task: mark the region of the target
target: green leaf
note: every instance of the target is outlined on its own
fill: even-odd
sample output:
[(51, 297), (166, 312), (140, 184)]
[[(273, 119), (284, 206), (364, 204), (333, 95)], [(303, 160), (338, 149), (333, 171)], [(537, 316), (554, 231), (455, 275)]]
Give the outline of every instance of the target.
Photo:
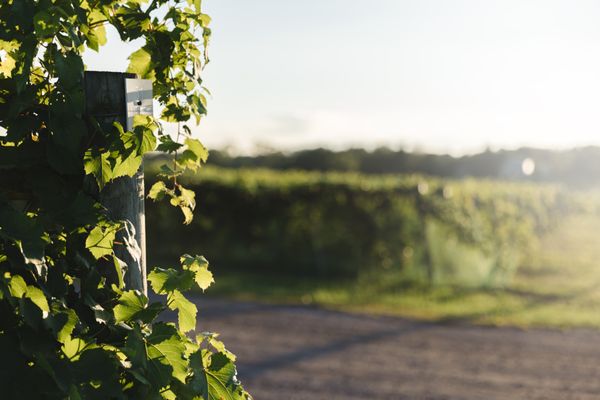
[(81, 56), (73, 51), (69, 51), (65, 53), (59, 52), (55, 52), (55, 65), (59, 78), (59, 83), (64, 86), (70, 88), (77, 87), (81, 82), (83, 78), (84, 66)]
[(178, 188), (180, 195), (172, 195), (170, 202), (173, 206), (179, 207), (182, 211), (184, 215), (184, 224), (189, 224), (193, 219), (193, 211), (196, 205), (195, 200), (195, 193), (191, 190), (186, 189), (182, 186), (178, 184)]
[(236, 356), (228, 350), (226, 348), (223, 342), (217, 339), (219, 335), (216, 333), (204, 332), (196, 337), (198, 343), (205, 341), (207, 341), (209, 345), (213, 347), (217, 352), (223, 354), (233, 362), (237, 361), (236, 360)]
[(104, 24), (100, 24), (90, 30), (86, 36), (87, 40), (87, 46), (93, 50), (98, 51), (100, 47), (105, 45), (107, 42), (106, 29)]
[(186, 269), (194, 273), (194, 279), (198, 285), (203, 291), (207, 289), (214, 282), (214, 278), (212, 273), (208, 270), (209, 264), (205, 257), (201, 256), (191, 256), (186, 254), (181, 257), (180, 261), (184, 269)]
[(41, 289), (34, 286), (28, 285), (25, 297), (28, 298), (43, 311), (48, 312), (50, 311), (48, 303), (46, 297)]
[(63, 343), (69, 338), (73, 331), (77, 323), (78, 319), (76, 313), (72, 309), (68, 309), (64, 314), (58, 314), (61, 315), (66, 315), (66, 321), (62, 327), (57, 333), (57, 340), (62, 343)]
[(195, 329), (196, 323), (197, 307), (191, 302), (184, 297), (182, 293), (175, 289), (168, 297), (168, 305), (171, 310), (178, 310), (178, 322), (180, 330), (185, 333), (191, 330)]
[(23, 297), (27, 291), (27, 285), (23, 278), (19, 275), (15, 275), (11, 277), (8, 285), (11, 296), (19, 298)]
[(194, 274), (190, 271), (185, 270), (183, 271), (178, 271), (172, 268), (168, 269), (154, 268), (148, 276), (148, 279), (154, 292), (158, 294), (170, 293), (175, 290), (184, 291), (189, 290), (194, 283)]
[(140, 144), (139, 149), (139, 154), (143, 155), (144, 154), (155, 150), (157, 143), (157, 139), (153, 131), (148, 129), (143, 129), (140, 133), (136, 133), (139, 137)]
[(35, 28), (35, 32), (36, 36), (40, 39), (47, 38), (53, 36), (59, 28), (57, 15), (52, 15), (46, 10), (42, 10), (35, 14), (33, 18), (33, 24)]
[[(199, 17), (200, 22), (202, 27), (206, 27), (210, 24), (211, 20), (211, 18), (209, 15), (205, 14), (201, 14)], [(197, 11), (200, 12), (200, 7), (197, 7)]]
[(184, 168), (188, 168), (192, 170), (197, 170), (201, 165), (207, 161), (209, 155), (208, 151), (200, 141), (192, 138), (187, 138), (185, 141), (186, 149), (177, 160), (178, 164)]
[(104, 225), (94, 227), (90, 232), (85, 243), (86, 248), (89, 250), (96, 259), (113, 254), (113, 246), (117, 231), (119, 229), (119, 225), (115, 224), (106, 224)]
[(158, 322), (152, 325), (152, 330), (151, 334), (147, 338), (149, 343), (154, 344), (159, 343), (168, 339), (177, 334), (177, 330), (173, 323), (168, 323), (162, 322)]
[(120, 288), (121, 290), (124, 286), (124, 272), (126, 268), (126, 264), (121, 260), (115, 256), (113, 254), (113, 264), (115, 269), (115, 273), (117, 277), (119, 290)]
[(181, 186), (179, 186), (180, 194), (179, 198), (180, 202), (180, 204), (190, 208), (190, 209), (194, 209), (196, 205), (195, 196), (195, 192), (192, 190), (187, 189)]
[(147, 358), (146, 345), (143, 337), (139, 327), (135, 327), (128, 335), (123, 351), (127, 356), (134, 366), (143, 368), (147, 368)]
[(81, 353), (78, 360), (74, 363), (73, 367), (75, 379), (83, 383), (84, 392), (90, 393), (90, 389), (86, 388), (89, 384), (93, 389), (93, 395), (84, 393), (83, 398), (88, 398), (93, 397), (105, 399), (114, 399), (122, 396), (123, 388), (119, 382), (120, 364), (113, 349), (104, 347), (100, 347), (88, 348)]
[(84, 169), (86, 173), (94, 176), (100, 189), (103, 189), (105, 185), (113, 179), (113, 170), (109, 160), (110, 154), (109, 152), (104, 152), (100, 154), (93, 154), (91, 150), (85, 152), (84, 161)]
[(166, 185), (163, 181), (156, 181), (158, 182), (154, 183), (149, 192), (148, 197), (149, 198), (156, 201), (159, 201), (163, 199), (165, 194), (168, 192)]
[(121, 155), (117, 157), (114, 168), (112, 172), (111, 180), (119, 177), (126, 176), (133, 177), (139, 170), (142, 163), (142, 156), (137, 154), (136, 152), (132, 152), (127, 155)]
[(173, 369), (167, 362), (161, 362), (159, 357), (152, 358), (149, 354), (157, 354), (155, 349), (154, 352), (149, 346), (148, 358), (147, 362), (148, 364), (146, 372), (147, 373), (148, 381), (151, 382), (154, 387), (158, 388), (162, 388), (167, 386), (171, 383), (172, 379), (172, 375)]
[(141, 321), (142, 323), (149, 324), (153, 323), (158, 316), (167, 308), (163, 303), (158, 302), (154, 302), (149, 304), (146, 308), (139, 312), (135, 315), (135, 319)]
[(170, 136), (166, 135), (160, 137), (160, 142), (162, 142), (158, 145), (157, 150), (161, 152), (172, 153), (178, 151), (183, 145), (174, 141)]
[(177, 400), (177, 396), (171, 389), (161, 392), (161, 397), (166, 400)]
[(152, 61), (150, 53), (144, 48), (140, 48), (140, 49), (131, 54), (128, 59), (129, 59), (130, 63), (128, 67), (127, 72), (138, 74), (141, 77), (145, 77), (149, 72), (151, 68), (151, 63)]
[(12, 76), (12, 72), (16, 66), (16, 61), (13, 57), (12, 53), (19, 48), (19, 43), (16, 41), (12, 41), (8, 42), (6, 41), (0, 40), (0, 50), (4, 51), (4, 53), (0, 59), (0, 76), (4, 76), (5, 78), (9, 78)]
[(64, 340), (61, 348), (64, 354), (70, 359), (74, 359), (76, 355), (80, 353), (85, 346), (86, 345), (85, 341), (80, 338), (72, 338), (69, 336)]
[(160, 170), (161, 171), (158, 175), (158, 177), (167, 178), (171, 179), (178, 176), (182, 175), (183, 171), (176, 171), (165, 164), (161, 165)]
[(235, 366), (228, 357), (221, 353), (217, 353), (211, 356), (211, 362), (207, 371), (209, 387), (210, 387), (209, 394), (213, 396), (216, 399), (222, 398), (225, 399), (236, 399), (236, 383), (235, 379), (237, 372)]
[(44, 321), (45, 325), (52, 331), (60, 343), (64, 343), (70, 336), (77, 322), (77, 317), (74, 311), (68, 308), (65, 312), (59, 311), (59, 307), (53, 307), (52, 311)]
[(153, 290), (157, 294), (161, 294), (165, 291), (164, 286), (167, 281), (172, 274), (176, 274), (176, 270), (165, 270), (158, 268), (154, 268), (148, 275), (148, 280)]
[(133, 127), (134, 137), (137, 143), (138, 154), (142, 155), (148, 152), (155, 150), (157, 141), (155, 133), (158, 127), (157, 124), (152, 116), (140, 114), (133, 115)]
[(131, 290), (122, 293), (118, 301), (118, 303), (113, 310), (117, 322), (133, 320), (137, 314), (145, 309), (147, 304), (148, 300), (145, 296), (137, 291)]
[[(193, 372), (193, 377), (190, 384), (196, 393), (200, 393), (203, 399), (212, 400), (248, 400), (246, 393), (236, 379), (236, 370), (235, 366), (229, 358), (221, 353), (216, 353), (209, 357), (205, 356), (206, 350), (196, 352), (190, 356), (190, 366)], [(205, 367), (208, 358), (210, 365)]]
[(172, 197), (170, 203), (175, 206), (187, 207), (194, 210), (196, 204), (195, 201), (195, 193), (191, 190), (186, 189), (180, 185), (178, 188), (181, 195)]
[(193, 218), (193, 211), (189, 207), (183, 206), (179, 208), (181, 209), (181, 210), (184, 215), (184, 222), (182, 222), (186, 225), (188, 225), (192, 222)]
[(41, 309), (30, 299), (25, 296), (18, 300), (19, 307), (18, 308), (19, 313), (23, 318), (24, 322), (30, 327), (36, 330), (40, 330), (40, 329), (44, 323), (44, 315)]
[(180, 257), (180, 262), (183, 268), (189, 269), (192, 270), (197, 267), (206, 265), (206, 267), (209, 263), (207, 259), (203, 256), (192, 256), (188, 254), (185, 254)]
[(107, 37), (106, 30), (105, 26), (102, 24), (94, 28), (94, 32), (97, 38), (98, 44), (100, 47), (103, 46), (107, 43)]
[(150, 359), (156, 359), (162, 364), (170, 366), (173, 370), (172, 375), (181, 382), (185, 384), (188, 373), (188, 363), (185, 357), (186, 348), (184, 343), (180, 336), (175, 333), (164, 340), (156, 341), (156, 337), (150, 337), (149, 339), (148, 354)]
[(72, 385), (69, 386), (69, 400), (82, 400), (81, 396), (76, 386), (72, 384)]
[(195, 280), (200, 288), (204, 291), (214, 283), (214, 278), (212, 273), (208, 269), (208, 265), (204, 266), (201, 266), (196, 272), (195, 276)]
[(197, 13), (201, 13), (201, 8), (202, 0), (188, 0), (189, 3), (194, 5), (194, 7)]

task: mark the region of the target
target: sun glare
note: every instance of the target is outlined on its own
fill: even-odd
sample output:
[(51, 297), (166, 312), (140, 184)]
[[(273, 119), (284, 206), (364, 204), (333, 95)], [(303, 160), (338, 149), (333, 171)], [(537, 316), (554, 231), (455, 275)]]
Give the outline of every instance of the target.
[(528, 176), (532, 175), (535, 171), (535, 163), (533, 159), (529, 158), (525, 158), (522, 163), (521, 168), (522, 171), (524, 175)]

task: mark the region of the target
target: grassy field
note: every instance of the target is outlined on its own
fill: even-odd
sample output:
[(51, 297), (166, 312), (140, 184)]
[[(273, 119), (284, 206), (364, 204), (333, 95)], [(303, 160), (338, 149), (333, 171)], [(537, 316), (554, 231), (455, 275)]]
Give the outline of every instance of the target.
[(239, 274), (221, 275), (215, 266), (217, 284), (208, 292), (213, 295), (241, 299), (278, 303), (307, 304), (348, 311), (393, 315), (428, 320), (455, 322), (466, 322), (489, 325), (511, 325), (525, 327), (541, 326), (566, 328), (571, 327), (600, 327), (600, 217), (570, 216), (554, 231), (542, 238), (530, 261), (525, 261), (514, 276), (513, 280), (503, 288), (469, 288), (446, 285), (437, 285), (432, 288), (411, 281), (405, 275), (394, 273), (384, 273), (376, 277), (366, 277), (357, 282), (348, 283), (326, 284), (308, 280), (287, 280)]

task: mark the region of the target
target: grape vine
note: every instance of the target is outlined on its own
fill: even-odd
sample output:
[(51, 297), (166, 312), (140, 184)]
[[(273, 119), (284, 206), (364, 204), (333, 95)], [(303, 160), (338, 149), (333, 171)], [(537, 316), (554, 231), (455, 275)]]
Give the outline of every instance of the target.
[[(0, 2), (0, 354), (0, 383), (2, 398), (97, 399), (251, 399), (237, 379), (234, 357), (212, 333), (201, 333), (192, 339), (189, 335), (196, 326), (196, 306), (182, 295), (187, 289), (207, 289), (214, 280), (204, 257), (183, 255), (175, 268), (154, 268), (147, 277), (154, 292), (167, 298), (166, 304), (150, 301), (145, 294), (123, 287), (124, 263), (115, 256), (115, 248), (126, 245), (117, 239), (117, 233), (125, 228), (125, 222), (112, 220), (99, 201), (101, 191), (119, 177), (136, 175), (145, 153), (156, 150), (173, 155), (173, 161), (161, 167), (161, 178), (148, 192), (153, 200), (167, 199), (182, 210), (185, 224), (191, 222), (196, 196), (176, 180), (186, 170), (197, 171), (209, 155), (202, 143), (191, 136), (191, 128), (206, 112), (206, 90), (202, 85), (201, 72), (208, 61), (206, 49), (210, 35), (210, 17), (202, 12), (201, 0), (7, 0)], [(107, 41), (106, 26), (114, 27), (124, 42), (142, 38), (145, 44), (131, 55), (128, 71), (153, 82), (154, 99), (162, 106), (160, 118), (136, 117), (131, 131), (116, 123), (107, 130), (85, 112), (83, 53), (87, 48), (98, 52)], [(178, 141), (163, 129), (164, 121), (179, 124)], [(165, 322), (158, 317), (168, 308), (177, 312), (177, 323)]]

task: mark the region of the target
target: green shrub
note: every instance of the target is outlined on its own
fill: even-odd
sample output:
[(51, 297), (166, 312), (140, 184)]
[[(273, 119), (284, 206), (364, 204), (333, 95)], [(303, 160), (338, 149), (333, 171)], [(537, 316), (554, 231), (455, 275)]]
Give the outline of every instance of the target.
[[(202, 250), (219, 269), (329, 279), (354, 279), (364, 273), (385, 269), (405, 270), (409, 267), (423, 270), (423, 279), (435, 281), (435, 274), (445, 278), (469, 274), (501, 277), (515, 268), (515, 258), (522, 257), (535, 242), (538, 235), (551, 227), (559, 217), (570, 209), (565, 194), (558, 187), (481, 181), (443, 181), (415, 176), (368, 176), (341, 173), (277, 172), (265, 170), (234, 170), (207, 168), (198, 177), (181, 179), (197, 191), (200, 211), (194, 222), (178, 235), (174, 231), (179, 218), (173, 210), (160, 204), (147, 204), (147, 212), (156, 222), (148, 231), (151, 255), (157, 259), (167, 259), (185, 249)], [(458, 253), (469, 260), (461, 269)], [(483, 260), (489, 267), (477, 266), (478, 270), (468, 271)], [(461, 243), (461, 248), (452, 249), (452, 240)], [(428, 233), (432, 228), (445, 233)], [(481, 276), (476, 281), (486, 281)]]

